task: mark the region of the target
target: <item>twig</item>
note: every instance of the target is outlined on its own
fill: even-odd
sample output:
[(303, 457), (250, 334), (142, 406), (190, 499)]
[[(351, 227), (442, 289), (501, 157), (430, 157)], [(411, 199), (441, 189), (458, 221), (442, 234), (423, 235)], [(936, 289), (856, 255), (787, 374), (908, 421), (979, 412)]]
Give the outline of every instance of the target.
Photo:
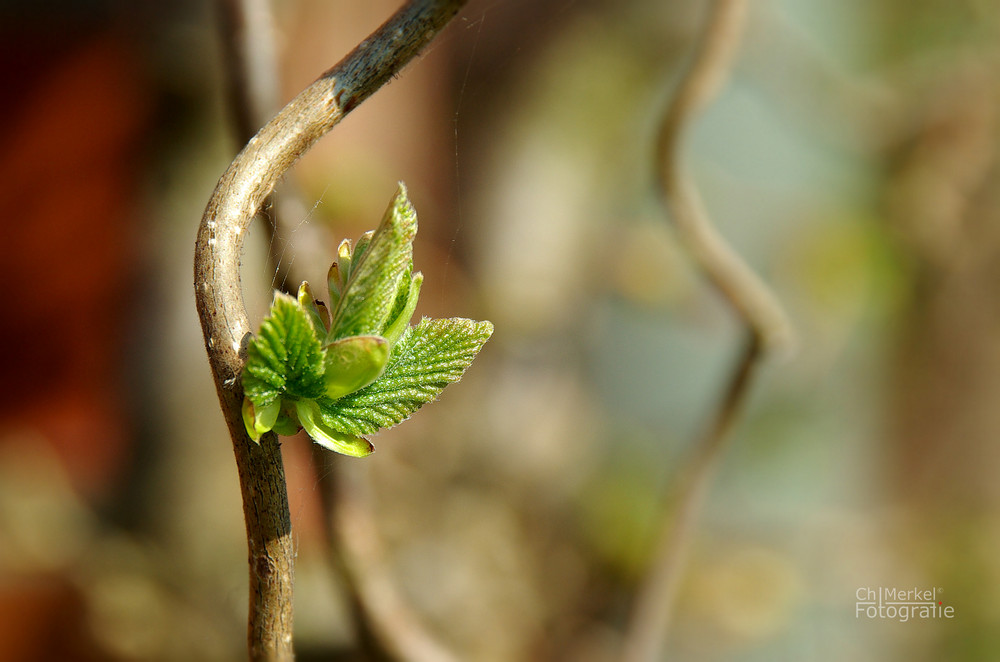
[(345, 463), (332, 461), (328, 453), (314, 445), (313, 456), (319, 474), (330, 546), (336, 563), (348, 587), (362, 645), (367, 646), (369, 655), (384, 659), (411, 662), (458, 662), (458, 658), (452, 653), (426, 629), (400, 594), (389, 570), (384, 548), (375, 525), (366, 482)]
[[(401, 597), (386, 567), (385, 556), (371, 510), (358, 495), (367, 489), (361, 475), (345, 476), (344, 481), (353, 477), (351, 490), (339, 489), (338, 470), (347, 471), (346, 467), (318, 445), (312, 445), (313, 459), (320, 488), (324, 524), (330, 559), (346, 590), (360, 652), (369, 660), (411, 660), (415, 662), (452, 662), (456, 659), (426, 631)], [(241, 140), (246, 141), (277, 110), (279, 81), (275, 52), (274, 24), (270, 0), (220, 0), (219, 9), (235, 125)], [(278, 286), (290, 285), (293, 291), (300, 280), (288, 261), (282, 261), (281, 235), (284, 229), (282, 220), (289, 217), (289, 207), (302, 208), (298, 196), (290, 190), (287, 176), (277, 205), (273, 205), (275, 195), (269, 197), (272, 207), (266, 217), (272, 250), (270, 257)]]
[(697, 189), (681, 167), (681, 141), (690, 122), (723, 84), (735, 55), (746, 8), (745, 0), (714, 0), (691, 67), (684, 76), (665, 115), (661, 128), (657, 152), (662, 197), (680, 238), (701, 270), (745, 323), (748, 334), (745, 349), (732, 374), (723, 397), (706, 432), (697, 443), (695, 453), (678, 485), (674, 508), (667, 508), (659, 546), (650, 572), (637, 597), (624, 642), (624, 662), (653, 662), (661, 659), (682, 570), (685, 564), (695, 523), (716, 470), (724, 454), (733, 425), (742, 412), (756, 366), (767, 351), (789, 348), (793, 337), (792, 328), (775, 296), (712, 226)]
[[(218, 0), (217, 6), (230, 108), (236, 135), (241, 145), (249, 141), (256, 133), (280, 108), (280, 79), (278, 71), (275, 22), (271, 0)], [(264, 221), (269, 238), (270, 259), (274, 272), (273, 283), (278, 289), (294, 295), (300, 280), (293, 272), (291, 260), (285, 260), (286, 244), (290, 235), (285, 219), (305, 217), (307, 211), (301, 202), (292, 173), (286, 173), (280, 193), (272, 194), (263, 204), (259, 217)], [(300, 246), (322, 246), (321, 230), (310, 224), (297, 227)], [(308, 232), (310, 237), (301, 237)]]
[(684, 77), (663, 119), (658, 142), (657, 160), (662, 197), (681, 239), (705, 275), (752, 330), (761, 337), (765, 350), (788, 349), (792, 343), (793, 331), (785, 313), (771, 291), (732, 249), (713, 226), (697, 189), (682, 166), (681, 143), (688, 126), (697, 114), (714, 96), (724, 82), (736, 53), (745, 12), (745, 0), (714, 0), (694, 61)]
[[(246, 144), (257, 132), (280, 109), (279, 86), (274, 19), (270, 0), (217, 0), (216, 5), (229, 103), (229, 109), (236, 136), (240, 145)], [(271, 239), (268, 245), (275, 272), (275, 280), (280, 286), (285, 283), (288, 275), (281, 261), (281, 242), (274, 240), (281, 234), (278, 215), (273, 212), (274, 195), (261, 204), (265, 212), (259, 214)]]
[(203, 216), (196, 241), (194, 275), (196, 302), (208, 356), (221, 406), (231, 434), (242, 491), (247, 532), (250, 570), (249, 647), (251, 660), (288, 660), (292, 658), (292, 582), (294, 554), (283, 467), (277, 437), (266, 433), (258, 445), (248, 438), (240, 415), (243, 392), (240, 378), (246, 344), (251, 334), (241, 290), (240, 261), (243, 239), (255, 214), (278, 181), (294, 162), (344, 117), (385, 83), (422, 49), (464, 5), (466, 0), (412, 0), (333, 68), (297, 96), (251, 139), (220, 179)]
[(250, 139), (279, 109), (279, 80), (277, 64), (274, 23), (271, 0), (220, 0), (217, 4), (226, 72), (226, 80), (229, 87), (230, 108), (237, 133), (242, 143)]
[(652, 567), (639, 593), (626, 636), (623, 658), (624, 662), (653, 662), (663, 659), (663, 651), (682, 572), (686, 565), (692, 534), (713, 478), (730, 438), (729, 433), (742, 412), (762, 350), (757, 334), (750, 332), (743, 352), (734, 369), (724, 395), (716, 410), (710, 426), (697, 443), (695, 454), (689, 462), (672, 498), (667, 501), (667, 515), (662, 526), (661, 539)]

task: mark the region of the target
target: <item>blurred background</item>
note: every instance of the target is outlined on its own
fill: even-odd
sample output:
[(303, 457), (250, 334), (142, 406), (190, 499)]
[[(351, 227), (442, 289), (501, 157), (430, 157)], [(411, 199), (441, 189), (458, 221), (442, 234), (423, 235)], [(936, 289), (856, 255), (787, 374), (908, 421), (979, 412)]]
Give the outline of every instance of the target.
[[(370, 498), (398, 587), (433, 631), (465, 660), (615, 660), (633, 596), (643, 579), (662, 516), (663, 499), (714, 408), (737, 353), (741, 330), (679, 246), (655, 194), (652, 161), (655, 129), (706, 14), (704, 1), (473, 0), (425, 54), (350, 116), (292, 171), (301, 210), (270, 247), (299, 276), (321, 283), (339, 241), (375, 227), (399, 180), (405, 180), (421, 220), (414, 258), (426, 281), (418, 314), (491, 319), (497, 331), (464, 380), (410, 421), (373, 439), (379, 452), (351, 468), (372, 485)], [(687, 137), (689, 163), (719, 229), (774, 287), (801, 334), (797, 353), (764, 369), (700, 521), (669, 641), (670, 660), (992, 660), (1000, 658), (1000, 142), (1000, 6), (989, 0), (767, 0), (753, 3), (733, 79)], [(208, 368), (191, 291), (195, 229), (215, 183), (240, 146), (227, 94), (217, 10), (208, 0), (167, 3), (46, 0), (0, 4), (3, 99), (0, 109), (0, 278), (8, 300), (0, 333), (5, 353), (0, 403), (0, 660), (245, 660), (246, 548), (235, 465)], [(296, 541), (296, 646), (301, 660), (354, 659), (346, 603), (328, 562), (307, 438), (283, 443)], [(394, 11), (398, 2), (286, 0), (275, 3), (282, 103), (330, 67)], [(903, 622), (856, 617), (857, 591), (867, 587), (933, 588), (955, 618)], [(277, 283), (266, 232), (258, 227), (247, 243), (243, 266), (247, 305), (258, 322)]]

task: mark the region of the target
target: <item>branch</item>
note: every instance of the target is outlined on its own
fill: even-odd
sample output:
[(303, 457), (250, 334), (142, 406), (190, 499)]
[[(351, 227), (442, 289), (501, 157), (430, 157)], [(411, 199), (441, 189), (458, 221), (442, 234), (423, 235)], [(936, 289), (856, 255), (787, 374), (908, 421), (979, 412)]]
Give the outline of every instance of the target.
[(254, 660), (287, 660), (292, 658), (291, 606), (294, 553), (283, 468), (278, 440), (274, 434), (265, 434), (258, 445), (247, 437), (240, 412), (243, 396), (241, 378), (245, 346), (252, 333), (242, 298), (240, 263), (243, 239), (256, 212), (279, 180), (294, 162), (342, 119), (392, 77), (424, 47), (462, 7), (466, 0), (412, 0), (344, 59), (296, 97), (250, 140), (220, 179), (203, 216), (196, 240), (194, 278), (196, 302), (209, 360), (221, 406), (230, 431), (240, 480), (248, 539), (250, 574), (250, 601), (248, 631), (250, 657)]
[(378, 533), (370, 505), (367, 482), (343, 462), (335, 463), (319, 446), (314, 446), (313, 455), (320, 481), (328, 539), (336, 566), (347, 587), (357, 625), (360, 642), (374, 658), (412, 662), (457, 662), (458, 658), (426, 629), (400, 594), (391, 575), (384, 547)]
[(661, 539), (650, 571), (640, 589), (625, 638), (623, 662), (654, 662), (662, 659), (682, 571), (686, 567), (692, 534), (716, 470), (724, 454), (732, 427), (741, 415), (762, 351), (758, 335), (750, 333), (741, 356), (734, 369), (724, 395), (717, 408), (709, 428), (696, 443), (695, 452), (666, 507), (666, 515), (661, 526)]
[(248, 141), (265, 122), (273, 116), (279, 108), (279, 82), (276, 52), (274, 21), (271, 5), (272, 0), (220, 0), (217, 4), (230, 106), (237, 134), (241, 143)]
[[(220, 35), (223, 48), (230, 110), (236, 135), (240, 144), (245, 144), (280, 108), (280, 84), (277, 61), (276, 32), (271, 0), (218, 0), (217, 6)], [(281, 193), (270, 196), (262, 205), (264, 211), (258, 215), (264, 221), (269, 237), (270, 258), (274, 272), (273, 282), (279, 290), (293, 294), (299, 282), (291, 268), (291, 260), (284, 260), (290, 233), (285, 220), (291, 218), (302, 219), (309, 212), (302, 204), (293, 178), (288, 172), (283, 180)], [(309, 233), (307, 237), (299, 236), (300, 245), (316, 247), (317, 252), (322, 245), (321, 230), (310, 224), (297, 227), (299, 235)]]
[(627, 662), (651, 662), (662, 659), (680, 576), (685, 565), (694, 526), (712, 480), (726, 448), (730, 431), (742, 412), (756, 368), (766, 352), (790, 347), (794, 335), (786, 314), (773, 294), (713, 227), (697, 189), (684, 170), (681, 161), (681, 141), (692, 120), (721, 87), (735, 58), (746, 7), (745, 0), (714, 0), (690, 70), (686, 72), (662, 122), (657, 152), (662, 198), (680, 238), (703, 273), (744, 322), (748, 335), (744, 350), (731, 375), (728, 386), (708, 428), (696, 444), (695, 453), (678, 485), (672, 508), (667, 507), (659, 545), (650, 573), (640, 589), (625, 638), (623, 659)]
[(793, 343), (793, 332), (784, 310), (771, 291), (733, 250), (713, 226), (697, 189), (683, 168), (681, 154), (682, 140), (690, 123), (715, 95), (724, 82), (736, 53), (745, 12), (745, 0), (713, 0), (712, 8), (693, 63), (683, 79), (663, 119), (658, 144), (657, 158), (661, 195), (681, 239), (705, 275), (751, 330), (761, 338), (764, 350), (788, 350)]
[[(323, 447), (312, 445), (314, 463), (320, 490), (330, 560), (346, 591), (361, 653), (371, 660), (392, 659), (419, 662), (454, 662), (455, 658), (424, 628), (399, 594), (391, 578), (371, 510), (359, 495), (368, 489), (362, 475), (344, 476), (343, 481), (352, 480), (350, 489), (339, 488), (338, 470), (346, 471), (348, 466), (337, 462)], [(241, 141), (249, 140), (255, 132), (277, 109), (278, 81), (274, 42), (274, 24), (270, 0), (220, 0), (220, 24), (230, 87), (230, 104)], [(289, 181), (286, 175), (283, 194), (269, 197), (270, 213), (265, 215), (271, 240), (271, 260), (279, 287), (301, 283), (288, 261), (284, 261), (280, 238), (284, 233), (283, 219), (303, 214), (289, 212), (289, 208), (301, 209), (299, 195), (289, 191)]]

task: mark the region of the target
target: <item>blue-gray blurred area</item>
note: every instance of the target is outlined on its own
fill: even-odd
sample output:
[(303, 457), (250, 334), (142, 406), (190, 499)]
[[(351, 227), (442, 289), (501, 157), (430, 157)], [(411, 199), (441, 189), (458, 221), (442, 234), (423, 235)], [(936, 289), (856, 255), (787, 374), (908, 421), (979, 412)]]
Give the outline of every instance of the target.
[[(653, 149), (660, 120), (695, 46), (709, 3), (642, 0), (473, 0), (428, 51), (346, 119), (292, 170), (275, 240), (255, 226), (242, 260), (246, 302), (257, 324), (285, 270), (321, 284), (340, 241), (374, 227), (401, 179), (421, 218), (414, 259), (425, 278), (418, 315), (490, 319), (497, 331), (463, 381), (409, 421), (372, 439), (379, 451), (366, 460), (341, 459), (371, 489), (370, 503), (398, 588), (430, 628), (463, 659), (485, 662), (618, 660), (632, 605), (669, 512), (666, 499), (715, 413), (745, 331), (685, 251), (658, 197)], [(684, 137), (683, 157), (720, 231), (773, 288), (798, 330), (797, 351), (766, 361), (693, 535), (665, 659), (683, 662), (991, 660), (1000, 657), (1000, 257), (1000, 6), (985, 0), (774, 0), (751, 3), (732, 77)], [(200, 213), (238, 146), (215, 5), (191, 0), (182, 3), (54, 2), (0, 4), (3, 100), (0, 127), (0, 276), (7, 298), (0, 336), (5, 365), (0, 402), (0, 660), (245, 660), (246, 546), (233, 453), (214, 393), (192, 297), (193, 244)], [(296, 542), (296, 646), (300, 660), (355, 660), (348, 601), (331, 568), (307, 437), (283, 440)], [(398, 3), (285, 0), (274, 6), (283, 103), (331, 66), (394, 11)], [(931, 590), (952, 618), (872, 618), (858, 603), (869, 588)]]

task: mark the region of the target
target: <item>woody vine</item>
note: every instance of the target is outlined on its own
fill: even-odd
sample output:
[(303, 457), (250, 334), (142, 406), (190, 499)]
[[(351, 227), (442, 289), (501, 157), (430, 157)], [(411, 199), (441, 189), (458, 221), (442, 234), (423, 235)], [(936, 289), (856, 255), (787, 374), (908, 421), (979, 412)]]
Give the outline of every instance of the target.
[[(401, 185), (378, 228), (355, 242), (343, 242), (328, 276), (326, 301), (315, 297), (311, 285), (303, 283), (295, 297), (276, 293), (270, 314), (254, 336), (242, 301), (239, 268), (243, 239), (251, 221), (278, 182), (301, 155), (410, 61), (457, 13), (466, 0), (411, 0), (363, 43), (301, 93), (252, 137), (219, 181), (202, 218), (195, 251), (195, 293), (205, 344), (222, 410), (230, 432), (240, 480), (247, 534), (250, 585), (248, 643), (251, 660), (292, 659), (292, 586), (294, 555), (286, 488), (277, 434), (291, 434), (303, 428), (320, 447), (345, 455), (363, 457), (375, 448), (367, 436), (400, 422), (461, 376), (492, 332), (492, 324), (458, 318), (410, 323), (423, 280), (414, 269), (412, 242), (417, 229), (416, 215)], [(663, 200), (681, 238), (706, 276), (740, 317), (747, 330), (746, 348), (680, 486), (676, 512), (667, 513), (660, 552), (640, 593), (623, 642), (625, 660), (660, 660), (682, 560), (693, 522), (732, 424), (742, 409), (757, 364), (769, 350), (787, 345), (792, 333), (779, 303), (713, 229), (695, 188), (681, 166), (680, 145), (686, 126), (722, 83), (736, 48), (745, 1), (715, 0), (698, 51), (665, 115), (659, 142), (658, 163)], [(395, 645), (398, 659), (447, 660), (451, 656), (421, 635), (407, 639), (420, 645)]]

